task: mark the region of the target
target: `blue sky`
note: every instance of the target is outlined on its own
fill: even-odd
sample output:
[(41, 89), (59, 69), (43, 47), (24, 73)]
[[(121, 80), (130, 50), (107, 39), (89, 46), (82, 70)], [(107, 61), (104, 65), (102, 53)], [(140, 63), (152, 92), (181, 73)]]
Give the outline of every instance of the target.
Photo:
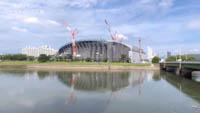
[(58, 49), (65, 44), (71, 42), (71, 36), (64, 25), (62, 20), (64, 19), (72, 26), (78, 28), (79, 33), (76, 37), (76, 40), (92, 39), (97, 40), (102, 37), (107, 40), (111, 40), (111, 39), (104, 23), (104, 19), (108, 20), (111, 26), (112, 30), (122, 34), (128, 38), (124, 42), (133, 45), (138, 46), (138, 37), (141, 37), (142, 41), (142, 45), (145, 50), (148, 45), (152, 47), (154, 51), (161, 54), (167, 51), (177, 52), (181, 48), (185, 52), (199, 52), (200, 48), (199, 44), (200, 40), (200, 0), (0, 0), (0, 53), (20, 53), (22, 48), (29, 45), (32, 46), (38, 46), (46, 44), (51, 46), (56, 49)]

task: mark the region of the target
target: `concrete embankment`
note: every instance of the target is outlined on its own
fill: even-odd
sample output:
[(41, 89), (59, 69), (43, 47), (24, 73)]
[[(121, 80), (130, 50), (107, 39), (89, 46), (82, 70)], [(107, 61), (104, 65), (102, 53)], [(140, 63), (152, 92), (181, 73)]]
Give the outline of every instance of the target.
[(51, 69), (56, 70), (158, 70), (161, 69), (157, 66), (76, 66), (78, 65), (74, 66), (58, 65), (27, 65), (27, 68), (30, 69), (48, 69), (53, 70)]
[(159, 66), (121, 66), (105, 65), (56, 65), (40, 64), (29, 64), (25, 65), (0, 65), (0, 68), (18, 68), (34, 70), (158, 70), (160, 69)]

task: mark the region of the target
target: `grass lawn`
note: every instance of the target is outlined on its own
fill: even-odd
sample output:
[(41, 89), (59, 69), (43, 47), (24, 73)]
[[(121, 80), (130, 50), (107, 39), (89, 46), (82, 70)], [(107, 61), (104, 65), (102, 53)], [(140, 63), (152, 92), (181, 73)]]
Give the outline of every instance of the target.
[(76, 65), (80, 66), (82, 65), (86, 66), (88, 65), (92, 65), (99, 66), (97, 65), (105, 66), (103, 65), (107, 66), (105, 65), (118, 66), (149, 66), (152, 64), (145, 63), (135, 64), (129, 63), (125, 63), (113, 62), (111, 63), (103, 62), (99, 64), (95, 62), (82, 62), (78, 61), (68, 62), (48, 62), (42, 63), (35, 61), (0, 61), (0, 65), (22, 65), (35, 64), (39, 64), (54, 65)]

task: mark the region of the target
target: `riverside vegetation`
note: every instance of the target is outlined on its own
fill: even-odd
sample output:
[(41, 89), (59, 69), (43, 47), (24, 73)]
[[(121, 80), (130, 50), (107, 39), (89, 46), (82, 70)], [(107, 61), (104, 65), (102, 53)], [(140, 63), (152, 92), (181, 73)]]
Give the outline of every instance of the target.
[(120, 62), (107, 62), (107, 59), (103, 59), (102, 61), (98, 61), (95, 59), (88, 58), (84, 59), (77, 59), (76, 61), (72, 61), (71, 57), (61, 57), (49, 56), (42, 54), (38, 57), (27, 56), (22, 54), (16, 54), (12, 55), (8, 54), (10, 55), (0, 55), (0, 65), (23, 65), (36, 64), (40, 64), (57, 65), (91, 65), (95, 65), (110, 66), (108, 65), (117, 66), (149, 66), (152, 64), (146, 63), (142, 63), (135, 64), (129, 63), (129, 59), (130, 60), (126, 55), (122, 55), (120, 59)]

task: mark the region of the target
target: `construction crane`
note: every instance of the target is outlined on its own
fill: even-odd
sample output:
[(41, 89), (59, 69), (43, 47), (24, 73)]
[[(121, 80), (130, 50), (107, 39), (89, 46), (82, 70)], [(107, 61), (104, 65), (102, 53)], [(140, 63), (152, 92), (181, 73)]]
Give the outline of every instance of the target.
[(140, 37), (139, 40), (139, 53), (140, 61), (143, 62), (142, 53), (142, 49), (141, 45), (142, 41)]
[(133, 39), (134, 37), (137, 41), (138, 39), (139, 45), (139, 58), (140, 62), (143, 62), (144, 61), (143, 56), (142, 42), (142, 40), (146, 40), (145, 39), (137, 36), (133, 36)]
[(108, 30), (113, 41), (117, 39), (116, 38), (112, 33), (110, 26), (107, 20), (105, 20), (105, 23)]
[(65, 20), (63, 20), (64, 22), (64, 24), (69, 32), (71, 33), (72, 37), (72, 46), (73, 56), (73, 60), (76, 60), (77, 54), (76, 55), (77, 51), (77, 47), (75, 41), (75, 36), (78, 32), (77, 33), (77, 29), (72, 30)]

